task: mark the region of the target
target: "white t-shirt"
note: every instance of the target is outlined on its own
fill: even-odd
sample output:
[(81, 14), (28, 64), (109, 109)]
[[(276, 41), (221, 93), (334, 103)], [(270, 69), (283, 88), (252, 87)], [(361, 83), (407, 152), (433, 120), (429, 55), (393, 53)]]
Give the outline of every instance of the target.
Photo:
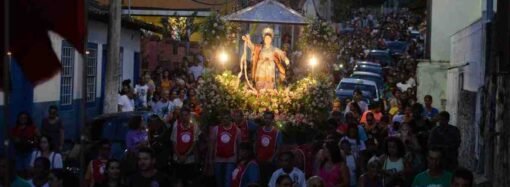
[[(52, 152), (50, 152), (50, 154), (48, 158), (50, 162), (50, 169), (62, 169), (63, 167), (62, 155), (58, 153)], [(34, 167), (34, 163), (37, 158), (42, 156), (42, 155), (41, 151), (37, 150), (35, 151), (33, 151), (31, 156), (30, 165), (32, 167)]]
[(339, 141), (341, 142), (345, 140), (346, 140), (350, 143), (351, 147), (351, 151), (353, 156), (356, 158), (358, 158), (360, 152), (366, 149), (366, 147), (364, 141), (360, 140), (359, 141), (355, 139), (350, 138), (346, 136), (345, 136)]
[(182, 108), (183, 104), (183, 101), (179, 98), (177, 98), (172, 101), (174, 107)]
[(355, 157), (351, 154), (352, 155), (347, 155), (345, 159), (346, 161), (347, 168), (349, 169), (350, 179), (350, 186), (355, 186), (357, 185), (356, 168), (357, 170), (356, 161)]
[(196, 81), (200, 75), (201, 76), (202, 75), (204, 71), (204, 67), (200, 65), (195, 65), (197, 66), (193, 66), (189, 68), (189, 74), (190, 72), (193, 76)]
[(288, 174), (292, 180), (293, 184), (294, 183), (293, 187), (306, 187), (306, 181), (304, 173), (299, 169), (295, 167), (294, 168), (291, 173), (285, 173), (282, 168), (277, 170), (273, 173), (268, 185), (270, 187), (276, 187), (276, 181), (281, 175)]
[(400, 89), (400, 91), (404, 92), (408, 90), (407, 89), (411, 88), (413, 86), (409, 84), (408, 83), (404, 84), (400, 82), (399, 84), (398, 82), (396, 86)]
[(169, 101), (165, 102), (161, 101), (158, 101), (153, 107), (153, 109), (152, 107), (154, 113), (160, 114), (162, 116), (166, 115), (167, 113), (168, 115), (170, 105), (172, 105), (173, 104)]
[(118, 101), (118, 105), (122, 106), (121, 107), (121, 112), (127, 112), (134, 111), (134, 100), (130, 99), (127, 95), (120, 95)]
[(136, 85), (134, 91), (134, 92), (138, 97), (138, 98), (142, 103), (143, 107), (147, 107), (147, 95), (149, 88), (150, 87), (146, 84), (144, 85)]

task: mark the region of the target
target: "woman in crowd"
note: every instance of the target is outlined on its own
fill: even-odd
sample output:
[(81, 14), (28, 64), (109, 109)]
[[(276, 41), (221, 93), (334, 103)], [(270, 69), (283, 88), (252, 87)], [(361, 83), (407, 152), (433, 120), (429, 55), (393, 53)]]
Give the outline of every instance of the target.
[(405, 147), (401, 139), (395, 137), (391, 137), (386, 140), (384, 148), (384, 155), (381, 156), (380, 159), (383, 163), (382, 170), (383, 175), (384, 173), (384, 182), (389, 182), (395, 178), (403, 176), (405, 168), (406, 167), (404, 158), (405, 154)]
[(344, 141), (344, 140), (348, 142), (350, 146), (352, 154), (355, 158), (358, 158), (360, 152), (366, 149), (365, 142), (359, 136), (359, 129), (357, 124), (350, 123), (348, 127), (348, 131), (347, 135), (343, 137), (340, 141), (340, 142)]
[(172, 81), (170, 77), (170, 72), (167, 70), (165, 70), (162, 75), (160, 81), (160, 87), (162, 92), (170, 92), (172, 87)]
[(357, 185), (358, 172), (359, 170), (358, 158), (353, 155), (352, 150), (352, 144), (346, 139), (340, 141), (340, 144), (341, 152), (345, 160), (346, 165), (349, 170), (349, 182), (348, 186), (352, 187)]
[(129, 154), (133, 153), (137, 153), (137, 150), (143, 147), (147, 147), (149, 146), (149, 142), (148, 133), (143, 123), (144, 123), (142, 118), (141, 116), (137, 116), (130, 119), (129, 124), (130, 130), (127, 132), (125, 141)]
[(105, 167), (105, 178), (106, 179), (99, 183), (95, 183), (94, 187), (125, 187), (122, 180), (121, 176), (120, 163), (118, 160), (112, 159), (107, 162), (107, 163)]
[(26, 112), (20, 112), (17, 118), (16, 125), (11, 131), (10, 135), (14, 145), (15, 150), (16, 162), (16, 170), (19, 172), (26, 172), (26, 170), (30, 168), (30, 162), (31, 156), (37, 135), (37, 129), (30, 115)]
[(324, 185), (326, 187), (345, 187), (349, 186), (349, 171), (340, 152), (339, 146), (333, 142), (326, 143), (318, 154), (317, 158), (319, 163), (319, 169), (317, 175), (323, 179)]
[(368, 161), (367, 168), (367, 172), (361, 175), (359, 180), (358, 187), (383, 187), (383, 178), (380, 171), (381, 167), (381, 162), (378, 158), (374, 156)]
[(37, 150), (33, 151), (32, 155), (31, 156), (31, 160), (30, 164), (33, 168), (34, 167), (34, 163), (37, 158), (42, 157), (49, 159), (50, 163), (50, 169), (59, 169), (63, 168), (63, 159), (61, 154), (57, 152), (54, 151), (54, 144), (52, 144), (52, 140), (50, 137), (46, 136), (41, 136), (39, 139), (39, 145)]
[(62, 122), (58, 115), (58, 111), (57, 106), (53, 105), (49, 107), (48, 113), (48, 117), (43, 119), (42, 121), (41, 128), (41, 135), (44, 135), (49, 137), (53, 140), (52, 145), (53, 148), (57, 151), (61, 151), (64, 143), (64, 127)]

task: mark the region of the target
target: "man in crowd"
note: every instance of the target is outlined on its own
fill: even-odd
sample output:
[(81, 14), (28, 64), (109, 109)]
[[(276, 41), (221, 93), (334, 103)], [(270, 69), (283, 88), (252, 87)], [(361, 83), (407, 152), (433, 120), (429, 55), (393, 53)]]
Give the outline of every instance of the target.
[(438, 109), (437, 109), (432, 106), (433, 99), (431, 95), (426, 95), (424, 98), (425, 107), (424, 111), (424, 115), (427, 119), (431, 120), (435, 118), (439, 112)]
[(454, 172), (451, 183), (451, 187), (472, 187), (473, 185), (474, 177), (472, 172), (468, 170), (463, 168), (459, 168)]
[(443, 157), (446, 163), (446, 169), (453, 171), (457, 167), (458, 159), (458, 150), (460, 146), (461, 141), (460, 132), (458, 128), (454, 126), (449, 124), (450, 116), (449, 112), (443, 111), (438, 114), (439, 121), (439, 125), (433, 128), (430, 134), (428, 141), (428, 147), (438, 147), (442, 149), (445, 153)]
[(173, 159), (176, 164), (174, 166), (175, 172), (178, 182), (183, 184), (185, 186), (190, 186), (194, 178), (196, 173), (195, 169), (197, 168), (196, 163), (196, 143), (200, 134), (200, 129), (196, 124), (191, 122), (190, 114), (190, 110), (187, 108), (181, 108), (181, 113), (178, 120), (173, 124), (171, 134), (171, 139), (174, 151)]
[(428, 168), (427, 170), (416, 175), (412, 184), (412, 187), (431, 186), (450, 186), (451, 181), (452, 177), (452, 173), (446, 171), (443, 167), (443, 155), (440, 148), (436, 147), (431, 147), (428, 152), (427, 159)]
[(240, 144), (239, 151), (239, 161), (237, 166), (232, 175), (232, 187), (246, 187), (253, 184), (258, 184), (260, 176), (260, 172), (259, 167), (255, 159), (255, 155), (253, 151), (253, 146), (249, 143), (245, 142)]
[(251, 142), (254, 140), (253, 137), (253, 133), (256, 128), (256, 125), (252, 123), (251, 122), (251, 121), (245, 118), (242, 111), (240, 110), (235, 110), (232, 112), (232, 116), (234, 124), (239, 128), (241, 132), (240, 136), (241, 138), (241, 142)]
[(148, 106), (148, 99), (149, 87), (147, 84), (145, 79), (140, 77), (139, 84), (135, 85), (134, 92), (134, 93), (136, 97), (136, 108), (147, 108)]
[(270, 181), (269, 182), (268, 187), (276, 187), (276, 180), (282, 175), (288, 175), (291, 177), (293, 184), (294, 187), (306, 187), (306, 181), (304, 173), (301, 170), (294, 166), (294, 154), (291, 152), (282, 152), (279, 157), (279, 165), (282, 167), (273, 173)]
[(0, 187), (4, 187), (8, 182), (12, 187), (31, 187), (31, 185), (26, 181), (22, 178), (16, 175), (15, 168), (15, 163), (12, 159), (12, 161), (8, 161), (4, 156), (0, 155)]
[(160, 172), (155, 168), (156, 160), (154, 151), (149, 148), (141, 148), (138, 152), (138, 159), (137, 163), (138, 167), (138, 172), (134, 176), (130, 177), (131, 181), (130, 180), (129, 186), (134, 187), (139, 187), (143, 186), (150, 187), (160, 187), (171, 186), (170, 180), (169, 180), (168, 176)]
[(261, 171), (261, 180), (262, 184), (267, 183), (270, 177), (271, 172), (273, 172), (275, 168), (273, 163), (275, 155), (277, 155), (280, 147), (283, 141), (280, 131), (274, 127), (274, 113), (269, 111), (265, 111), (263, 115), (263, 125), (258, 129), (257, 134), (255, 145), (255, 149), (257, 154), (257, 161), (259, 162)]
[(216, 178), (217, 187), (230, 187), (232, 180), (232, 173), (236, 167), (236, 163), (238, 154), (238, 145), (240, 142), (240, 136), (241, 132), (233, 123), (232, 118), (228, 115), (223, 115), (221, 124), (212, 128), (210, 136), (210, 152), (211, 150), (214, 157), (214, 174)]
[[(361, 99), (363, 98), (362, 91), (358, 89), (355, 89), (353, 92), (353, 101), (350, 101), (357, 103), (361, 110), (362, 114), (366, 111), (368, 110), (368, 104), (364, 101)], [(349, 104), (347, 104), (345, 109), (345, 113), (346, 113), (350, 112), (350, 109)]]

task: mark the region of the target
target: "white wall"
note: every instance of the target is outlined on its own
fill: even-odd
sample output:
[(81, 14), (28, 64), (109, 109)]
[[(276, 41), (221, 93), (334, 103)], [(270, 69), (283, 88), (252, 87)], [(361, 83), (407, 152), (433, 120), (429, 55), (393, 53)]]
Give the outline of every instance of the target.
[[(478, 92), (479, 88), (484, 84), (485, 61), (484, 56), (485, 47), (483, 37), (484, 39), (484, 30), (482, 21), (477, 21), (456, 33), (451, 38), (451, 55), (450, 66), (459, 66), (468, 63), (470, 65), (460, 68), (456, 68), (448, 71), (448, 78), (447, 85), (448, 83), (447, 96), (447, 110), (451, 112), (452, 116), (457, 116), (458, 110), (458, 103), (463, 101), (459, 101), (460, 88), (473, 92)], [(459, 78), (461, 73), (463, 73), (463, 84), (460, 85)], [(456, 119), (458, 118), (453, 117), (451, 121), (452, 124), (456, 124)]]
[(482, 0), (432, 0), (431, 45), (431, 61), (448, 61), (450, 58), (450, 37), (456, 32), (479, 19), (482, 13)]
[[(140, 52), (140, 40), (141, 34), (139, 31), (123, 28), (121, 32), (121, 47), (123, 47), (123, 60), (122, 79), (130, 79), (134, 82), (137, 82), (133, 76), (134, 52)], [(102, 22), (90, 21), (89, 24), (89, 34), (88, 38), (89, 42), (98, 44), (98, 72), (102, 72), (102, 68), (100, 65), (102, 61), (102, 56), (107, 54), (102, 54), (103, 50), (102, 45), (107, 43), (107, 24)], [(101, 80), (102, 76), (98, 74), (98, 80)], [(97, 90), (100, 90), (100, 84), (98, 84)], [(98, 93), (98, 97), (101, 95)]]
[(431, 95), (433, 98), (433, 107), (434, 107), (441, 111), (445, 109), (442, 105), (441, 100), (446, 100), (446, 93), (447, 85), (445, 80), (447, 80), (447, 69), (449, 65), (448, 63), (442, 63), (434, 62), (436, 63), (424, 62), (419, 62), (417, 69), (417, 79), (418, 83), (417, 92), (417, 98), (420, 103), (423, 103), (423, 99), (425, 95)]
[[(121, 45), (124, 49), (123, 57), (124, 61), (123, 66), (123, 79), (129, 79), (134, 80), (133, 76), (134, 52), (140, 52), (140, 32), (133, 30), (123, 28), (121, 32)], [(98, 45), (97, 54), (98, 52), (97, 60), (96, 97), (101, 97), (102, 61), (102, 56), (107, 54), (103, 54), (103, 44), (107, 44), (107, 25), (104, 23), (90, 20), (88, 24), (88, 39), (89, 43), (94, 43)], [(58, 101), (60, 98), (60, 84), (61, 78), (59, 72), (58, 74), (46, 82), (39, 85), (34, 88), (34, 102), (43, 102)], [(75, 51), (74, 76), (73, 95), (73, 99), (78, 99), (82, 98), (82, 75), (81, 73), (84, 67), (83, 59), (80, 53)], [(61, 49), (63, 38), (57, 34), (50, 32), (49, 34), (53, 48), (58, 58), (61, 59)], [(2, 100), (0, 104), (4, 104)]]

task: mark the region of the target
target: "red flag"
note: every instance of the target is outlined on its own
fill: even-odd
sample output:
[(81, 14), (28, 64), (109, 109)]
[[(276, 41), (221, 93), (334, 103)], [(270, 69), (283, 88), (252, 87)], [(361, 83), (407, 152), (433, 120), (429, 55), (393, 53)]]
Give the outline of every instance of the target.
[[(85, 38), (86, 34), (85, 15), (85, 7), (84, 0), (10, 0), (9, 13), (9, 49), (16, 61), (21, 67), (27, 79), (36, 85), (52, 77), (61, 70), (61, 65), (57, 57), (52, 48), (50, 39), (48, 35), (48, 31), (52, 31), (57, 33), (74, 46), (79, 52), (83, 54), (85, 50)], [(2, 27), (6, 26), (3, 22), (4, 18), (2, 13), (1, 17)], [(2, 35), (5, 29), (1, 30)], [(2, 11), (4, 8), (2, 3)], [(2, 37), (2, 45), (4, 38)]]

